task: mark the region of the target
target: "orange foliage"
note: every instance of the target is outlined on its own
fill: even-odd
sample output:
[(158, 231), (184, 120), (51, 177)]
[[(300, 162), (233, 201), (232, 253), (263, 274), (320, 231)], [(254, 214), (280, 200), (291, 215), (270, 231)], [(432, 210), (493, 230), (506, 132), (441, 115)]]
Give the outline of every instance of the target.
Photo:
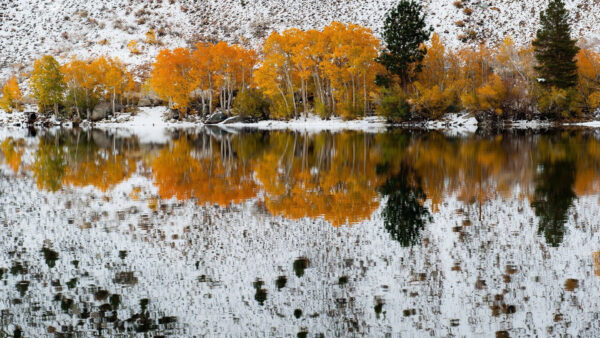
[(584, 102), (590, 109), (594, 110), (600, 107), (600, 53), (587, 49), (581, 48), (577, 56), (578, 74), (578, 89), (583, 97)]
[(197, 82), (193, 74), (193, 60), (190, 50), (183, 48), (177, 48), (173, 50), (164, 49), (160, 51), (154, 62), (150, 82), (151, 88), (163, 101), (168, 101), (171, 108), (186, 112), (191, 102), (191, 93), (197, 87)]
[(374, 79), (381, 67), (375, 60), (378, 54), (379, 42), (369, 29), (357, 25), (334, 22), (321, 31), (292, 29), (287, 30), (282, 33), (274, 32), (266, 40), (263, 47), (264, 58), (261, 67), (255, 72), (256, 83), (274, 103), (273, 115), (283, 117), (298, 116), (300, 104), (306, 114), (309, 107), (308, 96), (315, 96), (315, 110), (322, 115), (326, 115), (330, 112), (348, 118), (364, 114), (370, 109), (370, 99), (375, 88)]
[(0, 99), (0, 108), (10, 113), (14, 110), (19, 110), (21, 105), (22, 95), (16, 78), (13, 76), (6, 82), (2, 88), (1, 92), (2, 96)]

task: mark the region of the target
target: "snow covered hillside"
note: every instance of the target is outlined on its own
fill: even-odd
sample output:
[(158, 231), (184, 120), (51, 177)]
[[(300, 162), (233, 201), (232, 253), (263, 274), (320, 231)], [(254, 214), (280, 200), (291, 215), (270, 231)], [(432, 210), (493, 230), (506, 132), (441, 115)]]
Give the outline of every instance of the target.
[[(360, 24), (371, 28), (377, 32), (381, 29), (383, 18), (388, 9), (396, 4), (397, 0), (262, 0), (258, 1), (238, 0), (121, 0), (95, 1), (72, 0), (20, 0), (0, 2), (0, 78), (22, 71), (37, 57), (47, 52), (66, 58), (72, 55), (89, 56), (103, 54), (117, 56), (128, 63), (141, 65), (148, 62), (162, 46), (185, 46), (197, 41), (224, 40), (257, 47), (270, 32), (291, 27), (320, 28), (334, 20)], [(530, 41), (536, 28), (539, 12), (546, 4), (546, 0), (517, 1), (511, 0), (423, 0), (423, 4), (428, 14), (429, 21), (436, 31), (452, 46), (472, 45), (481, 42), (494, 43), (509, 34), (522, 44)], [(566, 0), (567, 7), (572, 10), (575, 36), (594, 42), (600, 38), (600, 2), (588, 0)], [(153, 29), (159, 41), (155, 44), (145, 44), (145, 34)], [(132, 55), (126, 46), (133, 40), (137, 41), (141, 54)]]

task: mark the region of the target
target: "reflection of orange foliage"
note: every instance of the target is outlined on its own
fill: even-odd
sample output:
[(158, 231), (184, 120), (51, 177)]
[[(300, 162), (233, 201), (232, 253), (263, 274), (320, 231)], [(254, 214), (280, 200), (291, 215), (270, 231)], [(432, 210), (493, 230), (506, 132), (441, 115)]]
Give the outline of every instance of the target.
[(160, 196), (166, 199), (174, 197), (180, 200), (195, 198), (199, 204), (208, 203), (213, 203), (224, 206), (234, 203), (238, 203), (256, 196), (257, 190), (256, 184), (252, 179), (252, 172), (244, 166), (231, 160), (222, 160), (220, 154), (211, 154), (207, 157), (199, 159), (192, 156), (192, 147), (184, 137), (179, 140), (175, 141), (171, 148), (161, 150), (159, 154), (152, 162), (153, 175), (155, 183), (158, 187)]
[(23, 152), (24, 154), (24, 149), (18, 145), (22, 142), (16, 141), (11, 138), (7, 138), (0, 144), (0, 148), (4, 155), (6, 164), (16, 173), (19, 169), (21, 165), (21, 160)]
[(600, 277), (600, 252), (595, 252), (591, 255), (593, 256), (594, 264), (594, 272), (596, 276)]
[[(329, 138), (322, 135), (309, 141), (307, 137), (299, 141), (290, 134), (273, 134), (272, 139), (279, 138), (276, 144), (262, 159), (257, 167), (257, 177), (263, 185), (266, 194), (265, 203), (268, 210), (275, 214), (294, 219), (305, 217), (322, 217), (336, 226), (358, 222), (370, 217), (379, 204), (376, 188), (378, 180), (375, 171), (376, 162), (370, 157), (371, 153), (364, 148), (365, 136), (357, 137), (353, 134), (339, 134)], [(310, 147), (316, 148), (311, 153), (305, 151)], [(303, 152), (295, 152), (291, 149), (301, 148)]]
[(64, 183), (80, 187), (89, 185), (93, 185), (102, 191), (106, 191), (128, 178), (136, 169), (135, 161), (131, 159), (127, 159), (122, 155), (113, 156), (109, 155), (107, 159), (104, 159), (100, 156), (95, 156), (90, 159), (68, 167), (67, 172), (64, 179)]

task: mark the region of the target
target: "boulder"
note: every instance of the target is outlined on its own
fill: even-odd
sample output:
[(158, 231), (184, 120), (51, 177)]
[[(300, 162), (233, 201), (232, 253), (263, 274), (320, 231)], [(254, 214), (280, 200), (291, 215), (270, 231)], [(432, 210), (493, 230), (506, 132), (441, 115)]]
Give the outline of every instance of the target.
[(226, 119), (226, 120), (223, 121), (223, 124), (227, 124), (244, 123), (249, 123), (253, 122), (253, 119), (251, 118), (241, 116), (237, 115), (239, 116), (234, 116)]
[(204, 122), (204, 124), (217, 124), (227, 119), (227, 115), (221, 112), (214, 112), (214, 113), (208, 116)]
[(142, 97), (138, 102), (138, 107), (151, 107), (153, 106), (153, 102), (150, 98), (146, 97)]
[(111, 103), (107, 102), (99, 102), (94, 108), (91, 115), (91, 120), (95, 122), (104, 119), (108, 116), (108, 114), (112, 112), (112, 107)]

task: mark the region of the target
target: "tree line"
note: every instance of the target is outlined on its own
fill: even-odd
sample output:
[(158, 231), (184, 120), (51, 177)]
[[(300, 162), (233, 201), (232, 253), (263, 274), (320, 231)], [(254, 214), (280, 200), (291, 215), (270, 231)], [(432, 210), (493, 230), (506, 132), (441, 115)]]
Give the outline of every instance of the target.
[[(600, 107), (600, 53), (580, 45), (571, 37), (570, 18), (562, 0), (552, 0), (540, 16), (541, 27), (530, 45), (518, 47), (510, 36), (493, 48), (482, 44), (476, 48), (448, 49), (438, 35), (428, 26), (421, 5), (411, 0), (402, 0), (385, 18), (381, 42), (368, 27), (334, 22), (320, 30), (289, 29), (282, 32), (273, 32), (265, 41), (260, 52), (224, 42), (212, 43), (199, 43), (190, 48), (162, 49), (154, 60), (149, 77), (136, 79), (118, 59), (103, 57), (87, 60), (73, 59), (62, 65), (51, 56), (45, 56), (36, 61), (29, 77), (29, 86), (40, 111), (72, 118), (90, 118), (90, 112), (101, 100), (110, 103), (113, 113), (135, 103), (144, 92), (154, 95), (182, 117), (188, 114), (208, 115), (218, 110), (227, 114), (256, 119), (290, 119), (313, 113), (324, 118), (335, 116), (351, 119), (374, 114), (382, 115), (391, 121), (434, 119), (448, 112), (469, 111), (484, 119), (529, 118), (571, 119), (588, 116)], [(23, 99), (16, 76), (3, 85), (0, 107), (7, 111), (19, 110)]]

